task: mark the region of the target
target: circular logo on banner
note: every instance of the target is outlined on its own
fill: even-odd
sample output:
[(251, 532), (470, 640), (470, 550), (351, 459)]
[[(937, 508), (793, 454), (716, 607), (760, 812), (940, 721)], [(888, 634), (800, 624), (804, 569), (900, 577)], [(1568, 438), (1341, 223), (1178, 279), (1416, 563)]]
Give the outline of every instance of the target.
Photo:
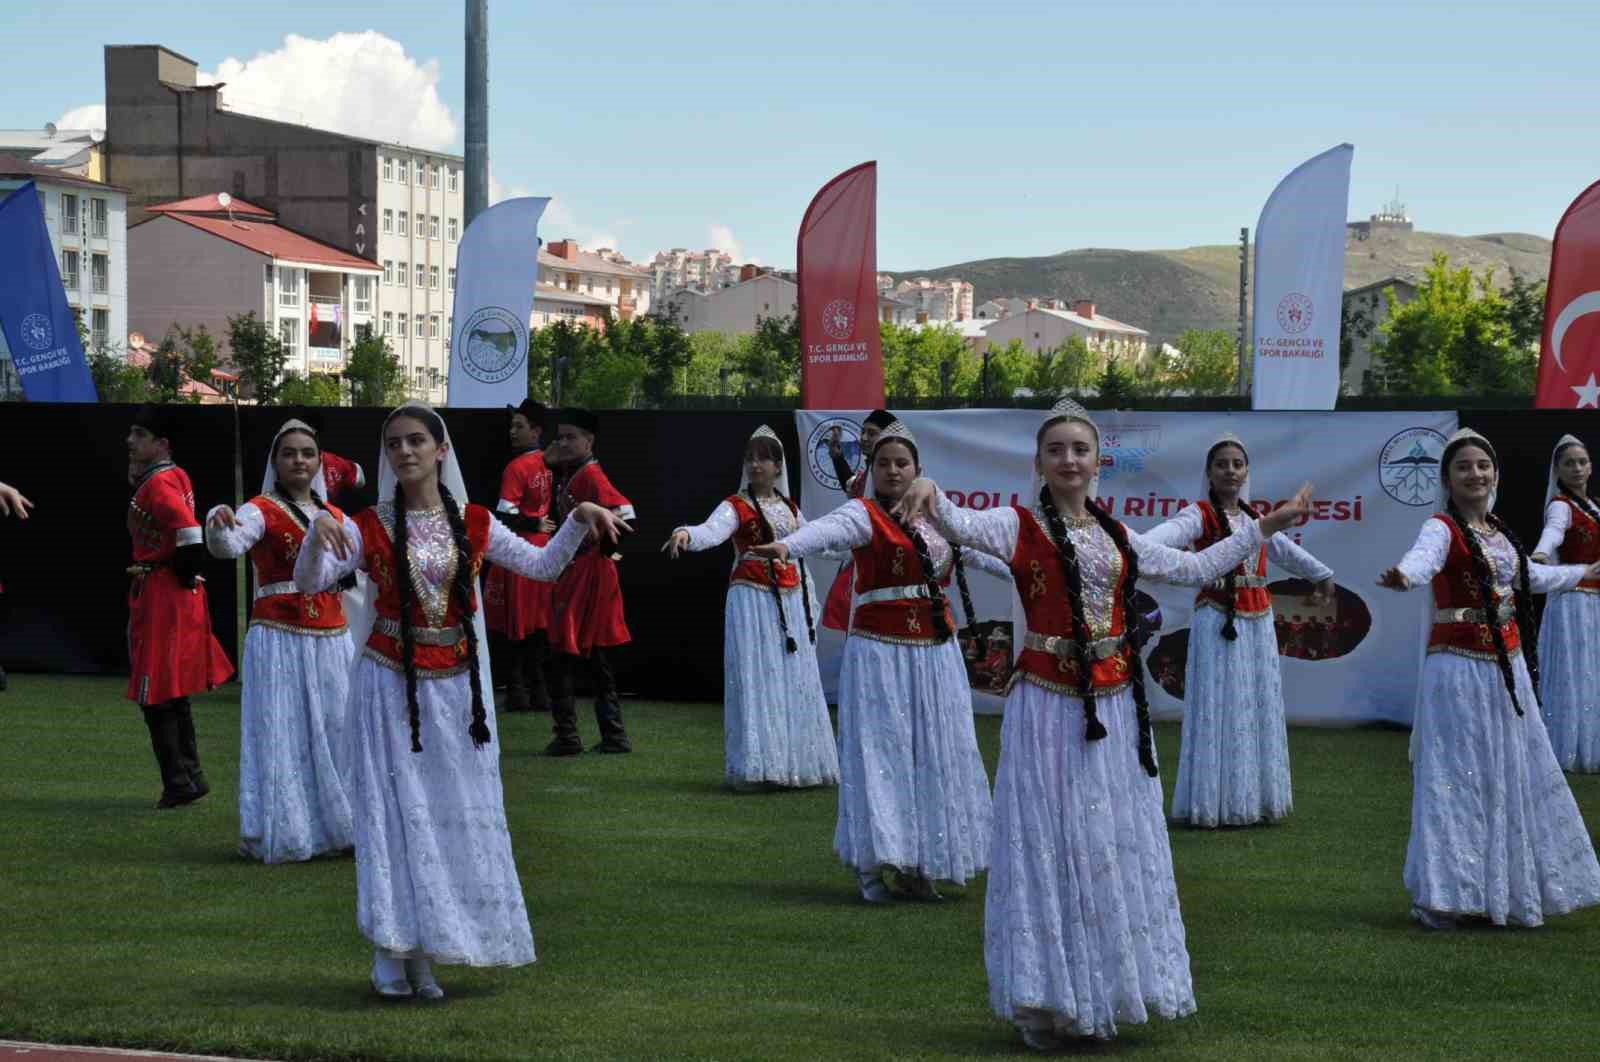
[(23, 317), (21, 324), (21, 335), (24, 343), (35, 351), (43, 351), (49, 348), (53, 339), (53, 332), (49, 318), (41, 314), (33, 313)]
[(861, 466), (862, 458), (859, 436), (859, 425), (847, 418), (830, 418), (819, 423), (807, 440), (806, 449), (808, 463), (813, 480), (830, 489), (843, 490), (844, 486), (835, 473), (828, 446), (832, 430), (836, 426), (840, 428), (840, 443), (844, 458), (853, 471)]
[(1380, 452), (1379, 467), (1380, 484), (1389, 496), (1402, 504), (1413, 507), (1431, 506), (1438, 502), (1441, 458), (1447, 440), (1442, 434), (1430, 428), (1416, 427), (1399, 432), (1388, 441)]
[(501, 383), (523, 367), (525, 362), (528, 342), (527, 325), (504, 308), (491, 306), (482, 308), (473, 313), (461, 330), (458, 353), (464, 370), (474, 379), (487, 384)]
[(856, 313), (853, 302), (843, 299), (834, 299), (823, 308), (821, 325), (825, 334), (834, 340), (847, 341), (852, 337)]
[(1286, 333), (1295, 334), (1305, 332), (1313, 321), (1313, 302), (1308, 296), (1295, 292), (1283, 297), (1277, 307), (1277, 320), (1280, 328)]

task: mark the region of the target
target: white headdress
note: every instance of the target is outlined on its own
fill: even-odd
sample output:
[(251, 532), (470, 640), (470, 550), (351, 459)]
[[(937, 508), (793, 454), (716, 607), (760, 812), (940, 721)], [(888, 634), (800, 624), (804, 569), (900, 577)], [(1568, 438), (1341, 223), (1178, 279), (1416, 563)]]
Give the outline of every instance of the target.
[(1250, 485), (1248, 465), (1249, 459), (1248, 451), (1242, 441), (1233, 432), (1222, 432), (1207, 450), (1202, 475), (1201, 489), (1203, 496), (1209, 497), (1210, 487), (1210, 464), (1217, 450), (1226, 444), (1237, 447), (1246, 457), (1246, 475), (1240, 489), (1239, 498), (1242, 507), (1247, 506), (1250, 500)]
[[(1084, 424), (1093, 432), (1098, 457), (1100, 446), (1100, 433), (1097, 425), (1086, 408), (1070, 397), (1063, 397), (1053, 405), (1046, 418), (1046, 422), (1063, 419)], [(1029, 505), (1036, 504), (1044, 484), (1043, 477), (1038, 468), (1036, 458)], [(1088, 498), (1097, 498), (1100, 477), (1098, 464), (1089, 484)]]
[[(424, 419), (432, 418), (441, 428), (447, 450), (439, 469), (440, 486), (449, 490), (464, 517), (468, 499), (456, 452), (442, 417), (425, 402), (413, 401), (396, 408), (385, 419), (381, 428), (377, 464), (379, 470), (378, 505), (393, 504), (396, 499), (397, 477), (389, 461), (384, 440), (388, 424), (398, 415), (420, 412)], [(491, 731), (495, 733), (493, 687), (490, 669), (487, 634), (483, 612), (483, 594), (481, 584), (474, 587), (478, 605), (470, 619), (476, 635), (481, 693)], [(353, 642), (357, 647), (356, 661), (361, 659), (360, 647), (365, 646), (375, 621), (377, 589), (375, 583), (369, 579), (357, 605), (351, 608), (347, 594), (347, 619)], [(461, 563), (468, 563), (468, 558), (461, 558)]]
[[(768, 425), (762, 424), (752, 434), (749, 441), (753, 443), (758, 438), (770, 439), (777, 447), (780, 455), (779, 471), (774, 483), (776, 490), (787, 499), (790, 495), (787, 460), (781, 439)], [(742, 496), (748, 492), (749, 486), (748, 461), (741, 461), (741, 474), (739, 492)]]
[(1441, 456), (1440, 469), (1440, 504), (1442, 505), (1449, 500), (1448, 475), (1449, 456), (1451, 451), (1468, 442), (1481, 447), (1490, 457), (1495, 469), (1495, 485), (1491, 489), (1488, 502), (1488, 511), (1492, 512), (1497, 504), (1500, 466), (1497, 454), (1489, 440), (1471, 428), (1461, 428), (1448, 439)]
[(267, 453), (265, 472), (260, 493), (268, 496), (276, 489), (277, 481), (275, 466), (275, 459), (279, 442), (284, 435), (293, 432), (301, 432), (309, 435), (318, 442), (318, 470), (314, 475), (310, 485), (312, 490), (321, 498), (328, 500), (325, 480), (321, 464), (321, 446), (317, 431), (299, 419), (290, 419), (283, 424), (274, 435)]
[(1562, 436), (1553, 450), (1550, 462), (1548, 484), (1544, 504), (1546, 510), (1560, 491), (1560, 486), (1557, 465), (1562, 450), (1570, 446), (1578, 446), (1587, 452), (1587, 448), (1583, 442), (1571, 434), (1567, 434)]

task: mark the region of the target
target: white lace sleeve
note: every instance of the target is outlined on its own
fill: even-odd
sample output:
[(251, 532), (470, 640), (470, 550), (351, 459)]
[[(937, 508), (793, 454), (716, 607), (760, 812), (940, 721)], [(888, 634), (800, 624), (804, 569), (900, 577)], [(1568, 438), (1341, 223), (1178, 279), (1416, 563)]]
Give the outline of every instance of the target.
[(846, 552), (870, 542), (872, 537), (871, 522), (863, 503), (851, 501), (837, 509), (802, 526), (781, 540), (789, 549), (791, 558), (797, 559), (821, 554)]
[(1547, 565), (1529, 561), (1529, 576), (1530, 588), (1533, 593), (1545, 594), (1573, 589), (1584, 576), (1587, 570), (1586, 565)]
[(265, 522), (263, 514), (251, 503), (245, 503), (235, 513), (236, 525), (233, 529), (211, 526), (210, 519), (222, 506), (216, 506), (205, 515), (205, 540), (208, 551), (215, 557), (226, 559), (244, 556), (265, 534)]
[[(296, 558), (294, 570), (294, 581), (302, 593), (315, 593), (331, 590), (340, 579), (361, 567), (364, 557), (362, 536), (359, 527), (347, 516), (342, 525), (352, 544), (346, 559), (341, 561), (334, 553), (324, 550), (315, 534), (316, 522), (314, 521)], [(321, 510), (316, 516), (317, 521), (334, 519), (331, 514)]]
[(1408, 589), (1413, 589), (1428, 582), (1444, 568), (1450, 544), (1450, 534), (1441, 521), (1431, 518), (1425, 521), (1412, 548), (1408, 551), (1396, 566), (1409, 584)]
[(1295, 576), (1317, 584), (1333, 577), (1334, 571), (1284, 534), (1280, 533), (1272, 536), (1267, 543), (1269, 561)]
[(727, 501), (722, 501), (704, 523), (699, 525), (678, 527), (675, 531), (686, 531), (689, 535), (688, 551), (695, 552), (714, 548), (729, 540), (738, 527), (738, 516), (732, 505)]
[(1559, 548), (1570, 526), (1571, 518), (1571, 508), (1561, 501), (1552, 501), (1546, 510), (1544, 527), (1533, 553), (1553, 560), (1557, 558)]
[(1169, 548), (1129, 529), (1128, 538), (1139, 559), (1140, 577), (1179, 585), (1200, 586), (1212, 582), (1254, 554), (1263, 545), (1258, 521), (1247, 520), (1227, 537), (1199, 553)]
[(569, 515), (553, 537), (542, 547), (531, 545), (498, 521), (491, 521), (486, 556), (488, 560), (526, 578), (538, 581), (555, 582), (576, 554), (590, 530), (588, 526)]
[(970, 570), (976, 570), (1008, 582), (1012, 581), (1013, 577), (1008, 564), (979, 548), (969, 547), (962, 550), (963, 566)]
[(946, 539), (955, 544), (1001, 558), (1010, 558), (1015, 555), (1019, 533), (1019, 524), (1016, 510), (1008, 506), (994, 509), (978, 510), (956, 506), (943, 491), (937, 491), (933, 520)]
[(1176, 516), (1149, 530), (1142, 533), (1142, 537), (1151, 542), (1176, 549), (1185, 549), (1201, 538), (1203, 533), (1203, 519), (1199, 505), (1192, 504), (1179, 511)]

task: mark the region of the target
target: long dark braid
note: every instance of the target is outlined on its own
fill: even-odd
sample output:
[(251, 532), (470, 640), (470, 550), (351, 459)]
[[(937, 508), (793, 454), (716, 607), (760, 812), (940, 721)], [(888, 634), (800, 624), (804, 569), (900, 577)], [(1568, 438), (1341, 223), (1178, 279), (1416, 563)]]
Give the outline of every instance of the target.
[(1097, 717), (1097, 702), (1094, 696), (1090, 639), (1090, 631), (1084, 611), (1082, 577), (1075, 546), (1067, 533), (1065, 525), (1047, 485), (1040, 490), (1039, 504), (1048, 526), (1048, 530), (1055, 545), (1067, 591), (1072, 623), (1072, 631), (1079, 669), (1079, 694), (1083, 702), (1086, 722), (1086, 741), (1104, 740), (1108, 733)]
[[(808, 639), (814, 646), (816, 642), (815, 622), (812, 613), (811, 601), (807, 566), (803, 558), (795, 562), (799, 568), (801, 584), (803, 610), (807, 626)], [(778, 497), (784, 501), (798, 525), (800, 511), (798, 506), (790, 499), (775, 490)]]
[(1086, 507), (1121, 552), (1125, 570), (1122, 591), (1124, 626), (1123, 642), (1130, 659), (1129, 669), (1138, 730), (1138, 751), (1140, 762), (1149, 776), (1156, 777), (1159, 772), (1156, 761), (1150, 712), (1147, 696), (1143, 660), (1128, 634), (1137, 618), (1136, 586), (1139, 576), (1138, 555), (1131, 547), (1125, 528), (1091, 498)]
[(952, 541), (951, 545), (953, 569), (962, 604), (964, 617), (966, 621), (962, 628), (971, 629), (976, 623), (976, 615), (967, 580), (962, 549)]
[(407, 525), (405, 499), (402, 486), (397, 480), (393, 504), (395, 564), (395, 578), (399, 599), (399, 624), (409, 723), (411, 734), (411, 751), (419, 754), (422, 750), (420, 735), (420, 717), (417, 693), (417, 678), (414, 654), (414, 632), (412, 626), (413, 589), (407, 543)]
[(477, 748), (492, 742), (492, 735), (486, 723), (487, 713), (483, 698), (477, 635), (474, 621), (472, 549), (460, 507), (447, 487), (441, 481), (439, 489), (458, 554), (454, 583), (452, 591), (465, 635), (471, 683), (471, 721), (468, 732)]
[(1600, 511), (1596, 507), (1592, 499), (1585, 494), (1581, 494), (1572, 490), (1564, 483), (1558, 482), (1558, 491), (1560, 495), (1568, 499), (1594, 521), (1600, 524)]
[[(1514, 599), (1520, 638), (1523, 646), (1531, 648), (1537, 645), (1538, 629), (1533, 607), (1533, 597), (1530, 584), (1529, 557), (1522, 543), (1509, 526), (1498, 515), (1491, 512), (1487, 515), (1491, 526), (1498, 530), (1516, 550), (1518, 557), (1518, 573), (1514, 588)], [(1539, 698), (1540, 684), (1537, 652), (1523, 651), (1523, 656), (1537, 704)]]
[[(780, 631), (784, 639), (786, 652), (792, 654), (798, 651), (797, 643), (789, 632), (787, 618), (784, 607), (777, 559), (768, 559), (767, 564), (770, 591), (776, 606)], [(753, 487), (747, 486), (746, 492), (750, 502), (759, 519), (762, 531), (761, 544), (766, 544), (775, 541), (775, 532), (761, 506), (760, 500), (756, 496)]]
[(1492, 568), (1475, 533), (1468, 524), (1452, 497), (1446, 499), (1446, 513), (1466, 542), (1472, 560), (1485, 620), (1490, 631), (1497, 661), (1509, 696), (1516, 714), (1522, 717), (1525, 713), (1517, 698), (1514, 676), (1508, 652), (1498, 618)]
[[(1236, 614), (1236, 579), (1237, 567), (1229, 569), (1224, 577), (1225, 609), (1225, 620), (1222, 630), (1223, 637), (1230, 641), (1236, 640), (1238, 636), (1235, 620)], [(1228, 515), (1219, 501), (1215, 488), (1208, 488), (1209, 500), (1219, 526), (1219, 540), (1231, 537), (1231, 523)]]
[(923, 535), (908, 524), (902, 523), (902, 527), (912, 541), (920, 562), (922, 574), (932, 606), (932, 622), (939, 641), (947, 640), (953, 633), (951, 628), (947, 602), (926, 540)]

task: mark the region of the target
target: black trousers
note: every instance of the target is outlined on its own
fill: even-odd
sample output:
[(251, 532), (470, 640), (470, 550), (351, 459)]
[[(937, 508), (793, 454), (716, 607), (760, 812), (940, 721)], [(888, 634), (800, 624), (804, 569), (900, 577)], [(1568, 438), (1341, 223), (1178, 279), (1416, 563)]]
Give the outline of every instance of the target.
[(197, 744), (189, 698), (183, 697), (144, 708), (143, 713), (162, 781), (164, 795), (183, 795), (209, 789), (199, 762)]
[(595, 695), (594, 710), (602, 744), (625, 748), (631, 747), (622, 719), (614, 675), (605, 650), (597, 647), (586, 658), (558, 652), (551, 654), (551, 683), (553, 726), (557, 742), (576, 746), (581, 744), (577, 728), (574, 683), (575, 674), (581, 669), (587, 670)]

